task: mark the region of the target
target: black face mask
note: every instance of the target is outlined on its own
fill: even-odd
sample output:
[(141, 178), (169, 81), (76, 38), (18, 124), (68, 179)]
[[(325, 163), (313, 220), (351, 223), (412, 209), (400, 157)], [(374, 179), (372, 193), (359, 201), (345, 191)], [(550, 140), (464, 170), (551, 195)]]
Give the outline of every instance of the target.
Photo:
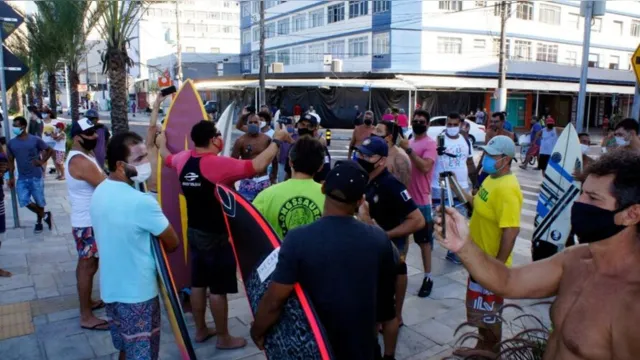
[(90, 151), (94, 150), (97, 144), (97, 139), (91, 139), (81, 138), (80, 144), (85, 150)]
[(298, 128), (298, 135), (301, 136), (307, 135), (312, 136), (313, 134), (313, 130), (306, 128)]
[(412, 128), (414, 133), (418, 135), (424, 134), (427, 130), (427, 126), (424, 124), (412, 124)]
[(614, 219), (615, 214), (625, 209), (614, 211), (600, 208), (596, 206), (579, 202), (575, 202), (571, 210), (571, 223), (574, 233), (578, 236), (580, 243), (591, 243), (603, 240), (611, 237), (617, 234), (627, 227), (615, 224)]
[(372, 125), (373, 121), (370, 119), (365, 119), (364, 122), (364, 124), (368, 126)]
[(357, 161), (367, 173), (370, 173), (374, 171), (375, 169), (375, 165), (377, 164), (377, 160), (375, 163), (371, 163), (361, 158), (357, 158)]
[(554, 125), (547, 125), (545, 126), (549, 129), (553, 129), (554, 127)]

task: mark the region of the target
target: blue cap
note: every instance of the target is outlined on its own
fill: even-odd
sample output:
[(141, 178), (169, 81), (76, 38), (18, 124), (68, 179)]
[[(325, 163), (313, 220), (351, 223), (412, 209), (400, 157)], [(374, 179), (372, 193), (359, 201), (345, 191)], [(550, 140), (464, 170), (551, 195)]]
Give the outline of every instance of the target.
[(377, 155), (384, 157), (388, 157), (388, 146), (385, 140), (380, 137), (376, 136), (371, 136), (364, 140), (362, 144), (356, 147), (357, 151), (361, 153), (366, 156), (370, 156)]
[(86, 111), (84, 115), (86, 118), (93, 119), (98, 119), (99, 117), (99, 115), (97, 111), (93, 109), (90, 109)]

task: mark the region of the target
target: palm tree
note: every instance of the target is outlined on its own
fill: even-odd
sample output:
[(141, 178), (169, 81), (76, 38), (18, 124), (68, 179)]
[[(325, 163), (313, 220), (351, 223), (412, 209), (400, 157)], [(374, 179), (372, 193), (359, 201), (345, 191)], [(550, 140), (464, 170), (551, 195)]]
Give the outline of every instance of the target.
[(135, 64), (129, 54), (127, 48), (134, 30), (139, 21), (142, 14), (147, 6), (147, 1), (119, 1), (101, 0), (100, 3), (104, 6), (101, 19), (97, 28), (106, 44), (106, 49), (102, 53), (103, 72), (107, 74), (110, 82), (111, 116), (112, 129), (115, 134), (128, 131), (128, 102), (127, 67)]

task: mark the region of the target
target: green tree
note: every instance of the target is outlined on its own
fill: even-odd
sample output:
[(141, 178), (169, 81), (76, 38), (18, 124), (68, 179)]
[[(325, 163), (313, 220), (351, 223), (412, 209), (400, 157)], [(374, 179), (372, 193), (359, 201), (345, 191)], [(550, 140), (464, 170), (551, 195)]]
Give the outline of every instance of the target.
[(147, 6), (147, 1), (117, 1), (101, 0), (99, 6), (103, 7), (102, 16), (97, 28), (106, 44), (106, 49), (102, 54), (103, 72), (107, 74), (110, 82), (109, 92), (111, 101), (111, 121), (114, 134), (128, 131), (128, 104), (127, 67), (133, 66), (134, 62), (130, 56), (127, 47), (132, 38), (132, 34), (138, 23), (142, 14)]

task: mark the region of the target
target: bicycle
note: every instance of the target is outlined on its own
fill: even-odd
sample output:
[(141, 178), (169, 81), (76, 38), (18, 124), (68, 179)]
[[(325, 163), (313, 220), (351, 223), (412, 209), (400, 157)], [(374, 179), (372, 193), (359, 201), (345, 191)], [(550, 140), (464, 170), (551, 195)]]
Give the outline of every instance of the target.
[[(524, 164), (527, 154), (531, 148), (531, 144), (522, 144), (520, 148), (520, 161), (523, 165)], [(537, 152), (536, 150), (536, 154), (531, 154), (533, 155), (530, 160), (529, 159), (528, 165), (535, 165), (537, 160)]]

